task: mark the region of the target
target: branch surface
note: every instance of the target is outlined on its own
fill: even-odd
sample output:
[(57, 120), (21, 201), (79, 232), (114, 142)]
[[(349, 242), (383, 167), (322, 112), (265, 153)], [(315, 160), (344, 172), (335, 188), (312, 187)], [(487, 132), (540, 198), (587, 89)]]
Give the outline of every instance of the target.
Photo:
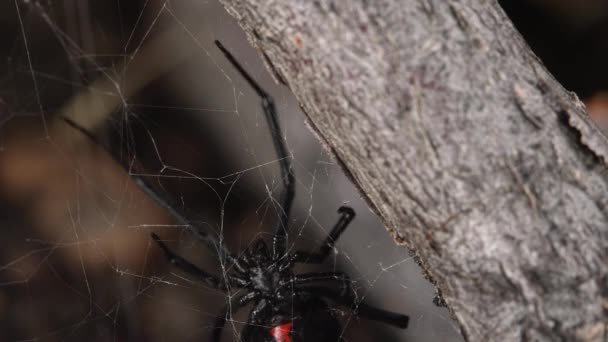
[(608, 341), (608, 141), (590, 120), (577, 96), (564, 90), (534, 56), (495, 1), (376, 0), (322, 1), (221, 0), (229, 12), (237, 19), (264, 58), (274, 76), (290, 88), (299, 101), (313, 130), (342, 165), (396, 239), (412, 250), (427, 276), (437, 287), (468, 340)]

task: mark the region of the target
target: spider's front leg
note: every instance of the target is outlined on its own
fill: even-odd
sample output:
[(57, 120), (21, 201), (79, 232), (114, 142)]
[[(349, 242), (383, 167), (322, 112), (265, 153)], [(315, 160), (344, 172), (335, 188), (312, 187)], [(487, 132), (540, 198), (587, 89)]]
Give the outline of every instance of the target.
[(313, 263), (318, 264), (324, 262), (334, 248), (335, 244), (341, 235), (346, 229), (355, 216), (355, 212), (351, 207), (345, 206), (341, 206), (338, 210), (340, 217), (321, 246), (318, 253), (310, 253), (298, 251), (299, 252), (294, 253), (294, 258), (295, 262), (306, 263)]

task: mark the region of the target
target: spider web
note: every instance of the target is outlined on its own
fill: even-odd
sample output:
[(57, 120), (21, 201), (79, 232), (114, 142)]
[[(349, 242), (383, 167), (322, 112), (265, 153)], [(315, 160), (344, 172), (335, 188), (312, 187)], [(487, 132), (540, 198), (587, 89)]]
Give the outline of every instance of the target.
[[(148, 180), (200, 230), (221, 239), (235, 254), (244, 251), (256, 238), (270, 239), (270, 228), (282, 211), (278, 198), (282, 189), (279, 166), (259, 99), (212, 43), (218, 38), (275, 99), (297, 183), (296, 198), (290, 221), (290, 248), (315, 251), (338, 218), (337, 207), (347, 203), (358, 214), (323, 267), (302, 266), (298, 271), (343, 271), (350, 275), (359, 301), (410, 316), (410, 327), (400, 330), (353, 317), (347, 308), (336, 308), (346, 341), (460, 341), (459, 333), (446, 310), (432, 305), (434, 293), (405, 249), (396, 245), (336, 164), (303, 125), (305, 119), (289, 90), (275, 84), (231, 17), (216, 2), (180, 0), (102, 1), (58, 0), (13, 0), (0, 3), (2, 51), (0, 82), (0, 216), (2, 247), (0, 251), (0, 341), (207, 341), (216, 315), (227, 300), (239, 294), (236, 289), (227, 293), (211, 288), (171, 266), (149, 236), (154, 231), (174, 250), (203, 269), (222, 276), (221, 264), (187, 227), (175, 223), (171, 216), (137, 187), (126, 171), (102, 148), (58, 118), (69, 117), (111, 147), (132, 172)], [(223, 335), (225, 341), (237, 339), (251, 308), (244, 308), (227, 322)]]

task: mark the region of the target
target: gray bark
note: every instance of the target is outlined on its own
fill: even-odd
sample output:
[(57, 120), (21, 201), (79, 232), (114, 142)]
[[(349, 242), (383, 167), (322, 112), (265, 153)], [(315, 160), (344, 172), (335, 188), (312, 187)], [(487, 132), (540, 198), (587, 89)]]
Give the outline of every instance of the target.
[(271, 72), (292, 90), (307, 116), (313, 130), (344, 167), (396, 240), (412, 250), (429, 279), (437, 286), (467, 340), (608, 341), (608, 142), (590, 120), (578, 98), (561, 87), (532, 53), (495, 1), (389, 0), (310, 1), (221, 0), (265, 58)]

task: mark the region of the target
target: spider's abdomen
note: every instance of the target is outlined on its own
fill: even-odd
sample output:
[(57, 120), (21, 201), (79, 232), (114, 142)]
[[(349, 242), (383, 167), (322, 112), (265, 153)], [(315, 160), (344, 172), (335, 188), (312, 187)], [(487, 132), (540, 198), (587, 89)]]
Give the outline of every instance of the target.
[(270, 329), (269, 331), (270, 335), (274, 338), (275, 341), (280, 342), (292, 342), (292, 337), (291, 339), (293, 323), (289, 322), (288, 322), (275, 327)]
[(293, 324), (293, 342), (315, 341), (324, 342), (335, 342), (341, 340), (342, 330), (339, 322), (330, 309), (325, 301), (319, 298), (310, 298), (303, 302), (299, 310), (300, 316), (295, 318)]
[(318, 298), (308, 298), (302, 301), (294, 302), (294, 306), (289, 308), (279, 314), (274, 315), (268, 321), (261, 324), (251, 325), (246, 325), (242, 332), (242, 340), (250, 342), (333, 342), (340, 341), (342, 330), (338, 321), (329, 308), (326, 302)]

